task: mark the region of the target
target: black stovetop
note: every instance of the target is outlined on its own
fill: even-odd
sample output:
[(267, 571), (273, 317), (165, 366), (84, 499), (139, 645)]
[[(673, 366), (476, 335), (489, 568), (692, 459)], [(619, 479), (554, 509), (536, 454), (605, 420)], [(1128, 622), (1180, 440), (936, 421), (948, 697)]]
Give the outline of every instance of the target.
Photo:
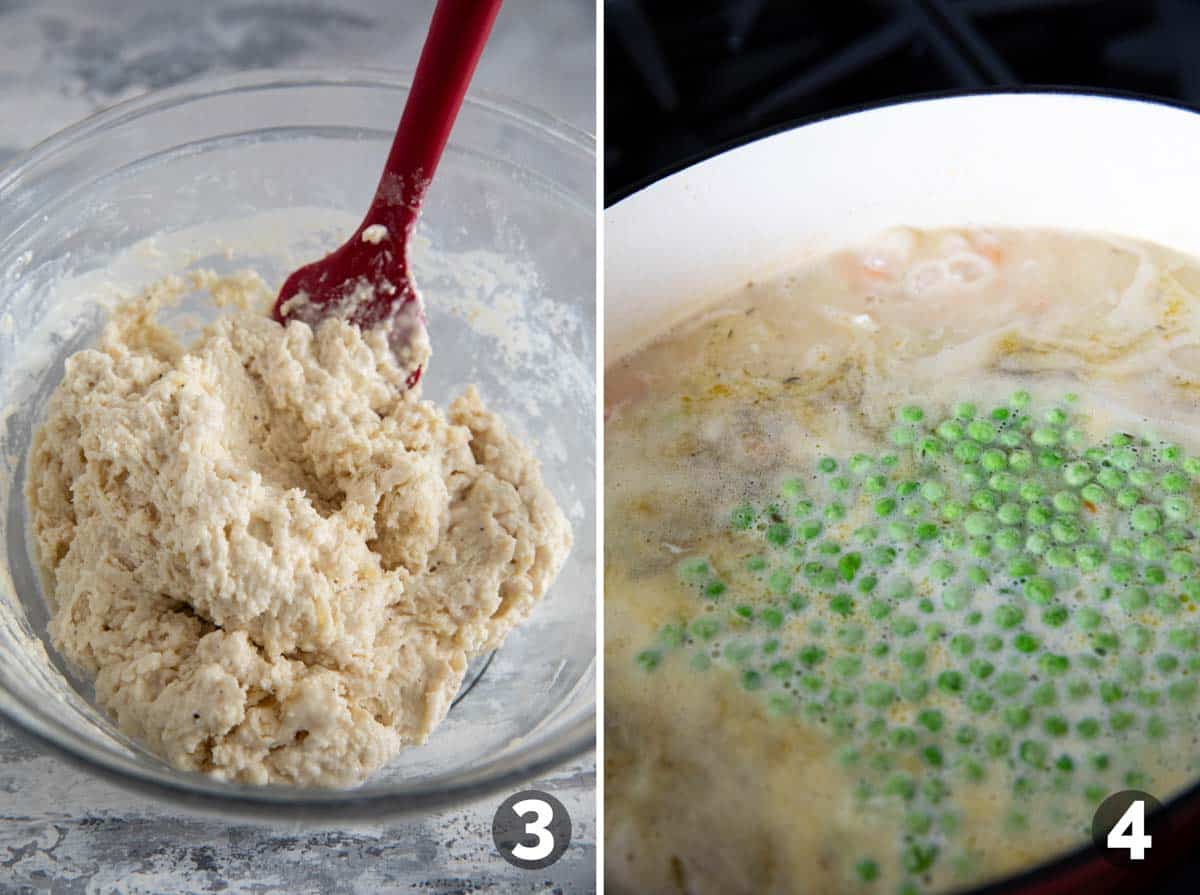
[(1131, 91), (1200, 105), (1200, 0), (690, 0), (605, 0), (605, 202), (612, 202), (649, 180), (751, 135), (819, 114), (912, 94), (1021, 85), (1055, 85)]

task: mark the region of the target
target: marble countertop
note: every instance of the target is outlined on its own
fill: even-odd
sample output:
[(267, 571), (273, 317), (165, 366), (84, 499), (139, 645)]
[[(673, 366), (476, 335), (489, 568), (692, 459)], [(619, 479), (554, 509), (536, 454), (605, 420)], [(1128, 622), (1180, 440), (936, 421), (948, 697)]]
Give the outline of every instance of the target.
[[(569, 809), (574, 827), (573, 843), (559, 862), (543, 871), (521, 871), (502, 861), (491, 843), (491, 816), (506, 794), (419, 819), (350, 828), (309, 828), (260, 825), (188, 813), (110, 785), (52, 755), (28, 737), (0, 722), (0, 893), (276, 893), (428, 893), (585, 893), (595, 891), (595, 761), (592, 755), (530, 785), (557, 795)], [(255, 68), (306, 65), (362, 65), (412, 69), (433, 0), (384, 0), (251, 2), (159, 0), (0, 0), (0, 165), (58, 129), (115, 102), (197, 76)], [(591, 133), (595, 120), (595, 4), (589, 0), (507, 0), (474, 83), (523, 100)]]

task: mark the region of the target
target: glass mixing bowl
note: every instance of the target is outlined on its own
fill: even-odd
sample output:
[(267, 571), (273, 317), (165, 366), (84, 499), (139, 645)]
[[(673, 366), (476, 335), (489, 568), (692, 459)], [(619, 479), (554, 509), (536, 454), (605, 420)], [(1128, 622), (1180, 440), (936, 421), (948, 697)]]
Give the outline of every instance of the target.
[[(575, 544), (566, 566), (542, 604), (494, 655), (477, 659), (453, 709), (425, 746), (408, 749), (361, 787), (341, 791), (242, 786), (178, 771), (124, 737), (94, 704), (90, 684), (61, 662), (45, 633), (48, 614), (25, 531), (25, 453), (67, 355), (94, 340), (113, 296), (193, 266), (227, 272), (251, 267), (276, 286), (289, 270), (335, 246), (350, 233), (369, 202), (407, 92), (407, 83), (379, 71), (278, 71), (210, 79), (127, 102), (58, 134), (0, 173), (0, 498), (4, 510), (0, 583), (0, 714), (92, 771), (178, 804), (274, 818), (365, 819), (423, 810), (510, 787), (593, 747), (595, 724), (595, 184), (593, 138), (509, 101), (476, 94), (466, 101), (425, 204), (413, 266), (427, 305), (434, 357), (424, 381), (425, 396), (444, 404), (467, 383), (478, 383), (485, 401), (532, 443), (551, 487), (573, 523)], [(186, 329), (214, 310), (196, 295), (168, 323)]]

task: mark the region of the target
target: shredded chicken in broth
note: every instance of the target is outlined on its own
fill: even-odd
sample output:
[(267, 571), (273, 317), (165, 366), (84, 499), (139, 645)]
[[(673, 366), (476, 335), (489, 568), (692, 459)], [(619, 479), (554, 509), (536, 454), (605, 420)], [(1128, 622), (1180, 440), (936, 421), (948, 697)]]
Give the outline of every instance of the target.
[(1200, 261), (1132, 240), (1054, 232), (894, 230), (786, 276), (748, 286), (609, 369), (606, 379), (606, 796), (608, 880), (616, 891), (701, 893), (938, 892), (1023, 869), (1085, 841), (1097, 806), (1109, 793), (1139, 788), (1163, 800), (1196, 776), (1200, 664), (1200, 540)]

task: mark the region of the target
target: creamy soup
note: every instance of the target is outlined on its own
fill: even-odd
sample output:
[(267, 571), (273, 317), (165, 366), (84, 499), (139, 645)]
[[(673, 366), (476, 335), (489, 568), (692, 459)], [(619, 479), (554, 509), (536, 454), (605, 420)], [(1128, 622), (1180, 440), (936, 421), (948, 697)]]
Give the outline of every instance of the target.
[(636, 892), (935, 892), (963, 887), (1030, 866), (1087, 840), (1095, 808), (1111, 793), (1134, 788), (1164, 799), (1197, 776), (1200, 572), (1200, 262), (1137, 241), (1054, 232), (897, 230), (786, 275), (747, 286), (608, 369), (606, 380), (606, 799), (608, 879), (614, 890)]

